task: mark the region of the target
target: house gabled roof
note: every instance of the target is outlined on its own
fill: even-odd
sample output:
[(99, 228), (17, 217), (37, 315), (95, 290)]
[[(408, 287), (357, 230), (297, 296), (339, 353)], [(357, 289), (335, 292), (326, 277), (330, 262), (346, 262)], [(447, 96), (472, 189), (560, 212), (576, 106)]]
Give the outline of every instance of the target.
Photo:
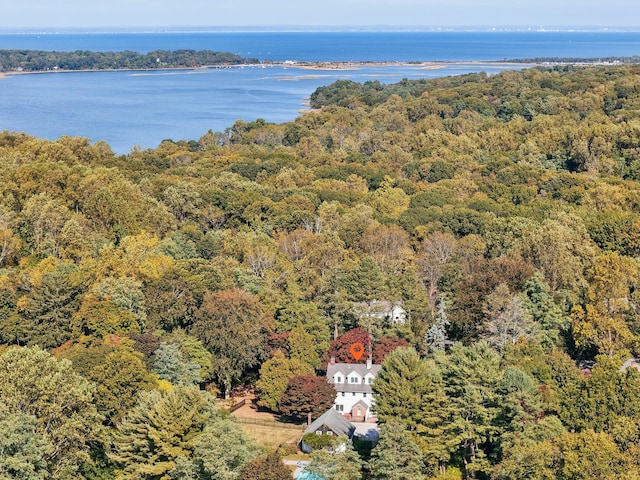
[(357, 373), (360, 377), (364, 377), (368, 374), (376, 376), (381, 368), (381, 365), (377, 364), (372, 364), (368, 369), (366, 364), (336, 363), (329, 363), (327, 367), (326, 374), (327, 381), (334, 384), (333, 377), (336, 373), (340, 373), (346, 377), (347, 377), (352, 373)]
[(366, 410), (364, 411), (368, 411), (370, 407), (364, 400), (360, 400), (354, 404), (352, 408), (352, 411), (356, 406), (360, 406)]
[(355, 427), (352, 423), (345, 419), (343, 415), (338, 412), (333, 408), (331, 408), (310, 424), (305, 431), (305, 434), (317, 431), (324, 425), (326, 426), (338, 436), (345, 435), (350, 439), (355, 431)]

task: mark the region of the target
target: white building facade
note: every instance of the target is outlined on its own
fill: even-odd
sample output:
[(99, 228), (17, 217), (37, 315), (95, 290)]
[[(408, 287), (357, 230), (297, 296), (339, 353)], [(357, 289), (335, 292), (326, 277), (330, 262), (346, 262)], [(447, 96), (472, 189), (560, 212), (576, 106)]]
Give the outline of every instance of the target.
[(370, 360), (365, 364), (355, 364), (330, 362), (327, 368), (326, 378), (328, 382), (333, 385), (336, 391), (336, 397), (333, 408), (352, 422), (363, 422), (369, 420), (373, 415), (372, 408), (375, 402), (372, 387), (373, 382), (382, 365), (372, 364)]

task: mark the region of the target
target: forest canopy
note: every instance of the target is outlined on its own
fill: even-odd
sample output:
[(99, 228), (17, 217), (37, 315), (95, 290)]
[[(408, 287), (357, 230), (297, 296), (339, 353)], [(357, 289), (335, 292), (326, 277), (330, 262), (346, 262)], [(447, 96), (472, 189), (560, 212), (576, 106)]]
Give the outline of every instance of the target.
[[(208, 132), (198, 140), (165, 140), (156, 148), (115, 156), (107, 144), (70, 136), (47, 142), (16, 131), (0, 133), (0, 351), (0, 413), (0, 439), (9, 438), (34, 478), (139, 478), (143, 470), (172, 478), (223, 471), (209, 451), (219, 452), (232, 479), (265, 463), (229, 418), (216, 411), (212, 392), (227, 397), (239, 385), (255, 387), (262, 406), (276, 413), (303, 416), (306, 391), (317, 385), (331, 356), (347, 362), (350, 344), (360, 341), (383, 367), (374, 385), (383, 437), (365, 464), (350, 451), (331, 464), (355, 478), (386, 478), (389, 471), (405, 472), (398, 478), (565, 479), (588, 478), (640, 478), (637, 452), (640, 447), (639, 374), (629, 359), (640, 356), (639, 288), (640, 220), (640, 66), (590, 67), (562, 66), (384, 84), (341, 81), (317, 90), (311, 98), (314, 109), (285, 124), (238, 121), (225, 132)], [(58, 373), (78, 409), (85, 412), (82, 423), (70, 412), (46, 411), (74, 434), (64, 456), (55, 449), (63, 436), (38, 409), (15, 410), (17, 378), (30, 388), (43, 387), (27, 374), (41, 364)], [(153, 416), (162, 432), (171, 431), (171, 408), (190, 417), (180, 424), (178, 456), (166, 459), (135, 433)], [(217, 438), (236, 438), (238, 458), (227, 457)], [(401, 306), (405, 314), (401, 321), (381, 312), (385, 305)], [(313, 468), (326, 473), (327, 455), (320, 453)], [(409, 452), (403, 467), (390, 451)]]
[(63, 70), (108, 70), (131, 69), (195, 68), (208, 66), (249, 64), (260, 63), (256, 58), (246, 58), (227, 52), (216, 52), (208, 50), (187, 50), (183, 49), (170, 51), (160, 50), (151, 51), (144, 54), (132, 51), (112, 52), (103, 52), (80, 50), (69, 52), (43, 51), (37, 50), (0, 50), (0, 72), (37, 72)]

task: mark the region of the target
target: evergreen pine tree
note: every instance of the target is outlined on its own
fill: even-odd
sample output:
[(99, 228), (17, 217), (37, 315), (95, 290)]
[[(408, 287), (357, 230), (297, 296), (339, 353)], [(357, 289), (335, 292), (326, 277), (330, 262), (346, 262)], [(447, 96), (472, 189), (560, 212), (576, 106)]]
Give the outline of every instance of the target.
[(412, 440), (404, 424), (397, 420), (392, 420), (387, 423), (383, 424), (380, 430), (380, 438), (379, 442), (372, 452), (369, 468), (372, 480), (419, 480), (423, 478), (422, 471), (424, 464), (422, 458), (422, 453), (417, 445)]
[(428, 352), (432, 352), (436, 350), (444, 350), (450, 343), (447, 336), (446, 327), (449, 323), (447, 317), (445, 303), (441, 296), (438, 303), (438, 309), (435, 323), (431, 326), (425, 335), (424, 340), (424, 344)]

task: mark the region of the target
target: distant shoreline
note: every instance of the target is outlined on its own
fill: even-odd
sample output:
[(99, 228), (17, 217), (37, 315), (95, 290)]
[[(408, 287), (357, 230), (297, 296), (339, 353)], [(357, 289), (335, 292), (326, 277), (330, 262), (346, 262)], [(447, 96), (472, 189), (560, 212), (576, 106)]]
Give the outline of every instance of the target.
[(530, 67), (567, 65), (590, 66), (623, 65), (623, 63), (604, 60), (597, 61), (590, 59), (575, 60), (553, 59), (544, 60), (534, 59), (519, 59), (495, 61), (490, 60), (486, 61), (473, 60), (469, 61), (424, 61), (420, 62), (410, 61), (316, 61), (312, 62), (304, 61), (296, 62), (288, 61), (280, 62), (264, 61), (260, 63), (234, 64), (224, 64), (206, 65), (194, 67), (174, 67), (152, 68), (84, 69), (66, 69), (27, 71), (10, 71), (0, 72), (0, 80), (15, 75), (102, 72), (141, 72), (146, 75), (153, 74), (152, 72), (169, 72), (173, 71), (194, 72), (216, 69), (239, 68), (266, 68), (271, 67), (294, 68), (318, 71), (344, 71), (372, 67), (415, 67), (416, 69), (431, 70), (441, 69), (458, 65), (484, 65), (488, 67), (523, 66)]
[(365, 61), (361, 62), (353, 61), (345, 62), (339, 61), (321, 62), (268, 62), (249, 64), (212, 65), (195, 67), (171, 67), (147, 69), (135, 68), (129, 69), (125, 68), (117, 69), (65, 69), (30, 71), (14, 71), (0, 72), (0, 79), (15, 75), (49, 74), (66, 73), (109, 72), (144, 72), (144, 74), (152, 74), (152, 72), (183, 71), (190, 71), (197, 72), (203, 70), (208, 70), (234, 68), (265, 68), (272, 67), (293, 68), (322, 71), (343, 70), (352, 70), (370, 67), (413, 67), (426, 70), (440, 69), (458, 65), (483, 65), (500, 67), (513, 65), (518, 66), (526, 65), (537, 66), (537, 62), (529, 64), (513, 61), (438, 61), (410, 62), (390, 61), (386, 62), (372, 61)]

